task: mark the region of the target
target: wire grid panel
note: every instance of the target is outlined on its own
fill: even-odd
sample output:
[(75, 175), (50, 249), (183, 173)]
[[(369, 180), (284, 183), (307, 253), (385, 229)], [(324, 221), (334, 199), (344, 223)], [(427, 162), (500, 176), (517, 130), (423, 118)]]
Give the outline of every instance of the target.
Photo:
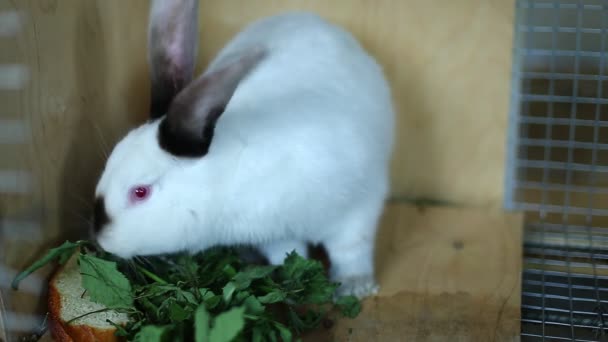
[(526, 211), (525, 258), (522, 293), (522, 341), (608, 341), (608, 78), (606, 71), (608, 39), (608, 0), (561, 1), (519, 0), (516, 4), (514, 55), (506, 196), (506, 208)]

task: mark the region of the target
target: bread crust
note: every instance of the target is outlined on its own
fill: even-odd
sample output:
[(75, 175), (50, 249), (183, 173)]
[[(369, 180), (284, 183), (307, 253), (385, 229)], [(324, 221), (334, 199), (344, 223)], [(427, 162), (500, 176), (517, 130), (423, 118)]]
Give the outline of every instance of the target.
[(63, 270), (65, 266), (60, 266), (51, 279), (49, 283), (48, 299), (49, 323), (49, 329), (54, 340), (58, 342), (122, 342), (127, 340), (123, 337), (115, 336), (116, 328), (103, 328), (91, 327), (87, 325), (77, 324), (67, 324), (61, 317), (61, 312), (62, 308), (61, 301), (61, 294), (55, 285), (56, 278)]

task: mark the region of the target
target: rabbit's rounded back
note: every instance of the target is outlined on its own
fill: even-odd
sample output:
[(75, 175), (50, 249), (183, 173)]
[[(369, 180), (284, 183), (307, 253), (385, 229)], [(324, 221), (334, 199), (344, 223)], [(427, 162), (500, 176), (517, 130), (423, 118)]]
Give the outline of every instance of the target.
[[(234, 215), (251, 211), (262, 201), (273, 215), (261, 225), (296, 226), (298, 231), (306, 232), (311, 226), (320, 228), (308, 240), (323, 240), (322, 233), (347, 210), (370, 197), (383, 197), (388, 189), (388, 169), (393, 143), (393, 109), (388, 85), (379, 66), (349, 33), (314, 14), (303, 12), (290, 12), (255, 22), (229, 42), (210, 63), (208, 74), (242, 52), (263, 45), (267, 50), (267, 56), (246, 79), (241, 82), (218, 122), (212, 148), (217, 158), (238, 161), (234, 177), (223, 193), (231, 194), (229, 203), (242, 202), (232, 209)], [(262, 211), (251, 213), (251, 217), (264, 216)], [(233, 148), (240, 143), (243, 150)], [(281, 219), (294, 222), (275, 222)], [(227, 161), (215, 165), (223, 165), (231, 163)]]
[[(305, 132), (308, 127), (320, 139), (324, 133), (329, 139), (317, 144), (324, 149), (337, 149), (339, 154), (351, 152), (359, 156), (380, 158), (374, 165), (384, 168), (392, 150), (394, 117), (389, 87), (379, 66), (349, 33), (314, 14), (306, 12), (290, 12), (254, 22), (227, 44), (210, 64), (206, 73), (212, 73), (241, 52), (263, 46), (268, 52), (264, 60), (238, 87), (218, 125), (241, 127), (248, 137), (259, 137), (261, 143), (296, 143), (299, 136), (288, 138), (290, 133)], [(251, 125), (268, 126), (253, 130)], [(343, 140), (336, 140), (339, 135)]]
[(303, 12), (284, 13), (254, 22), (230, 41), (198, 79), (191, 76), (196, 48), (180, 46), (195, 43), (193, 24), (167, 24), (173, 17), (193, 21), (193, 15), (178, 8), (198, 8), (196, 0), (152, 1), (150, 36), (151, 88), (151, 119), (126, 136), (112, 152), (96, 190), (95, 230), (102, 248), (124, 257), (171, 252), (182, 250), (198, 251), (215, 245), (260, 244), (286, 239), (320, 242), (340, 232), (346, 213), (372, 202), (375, 209), (388, 192), (389, 165), (393, 142), (393, 109), (388, 85), (379, 66), (349, 33), (314, 14)]

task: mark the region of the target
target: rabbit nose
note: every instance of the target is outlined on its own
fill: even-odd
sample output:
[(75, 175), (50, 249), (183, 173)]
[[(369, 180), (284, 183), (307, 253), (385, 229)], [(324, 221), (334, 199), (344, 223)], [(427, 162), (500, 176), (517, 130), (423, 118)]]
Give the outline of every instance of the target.
[(97, 197), (94, 204), (93, 225), (93, 230), (94, 234), (99, 234), (103, 228), (105, 226), (110, 222), (106, 209), (104, 199), (103, 197)]

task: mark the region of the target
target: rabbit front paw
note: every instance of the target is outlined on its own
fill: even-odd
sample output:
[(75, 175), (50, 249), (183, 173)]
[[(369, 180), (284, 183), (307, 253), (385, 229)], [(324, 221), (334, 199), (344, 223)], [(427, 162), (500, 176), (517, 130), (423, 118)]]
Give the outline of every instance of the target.
[(377, 294), (379, 290), (379, 287), (372, 276), (364, 276), (351, 276), (336, 280), (341, 284), (336, 291), (335, 299), (344, 296), (352, 295), (360, 299)]

